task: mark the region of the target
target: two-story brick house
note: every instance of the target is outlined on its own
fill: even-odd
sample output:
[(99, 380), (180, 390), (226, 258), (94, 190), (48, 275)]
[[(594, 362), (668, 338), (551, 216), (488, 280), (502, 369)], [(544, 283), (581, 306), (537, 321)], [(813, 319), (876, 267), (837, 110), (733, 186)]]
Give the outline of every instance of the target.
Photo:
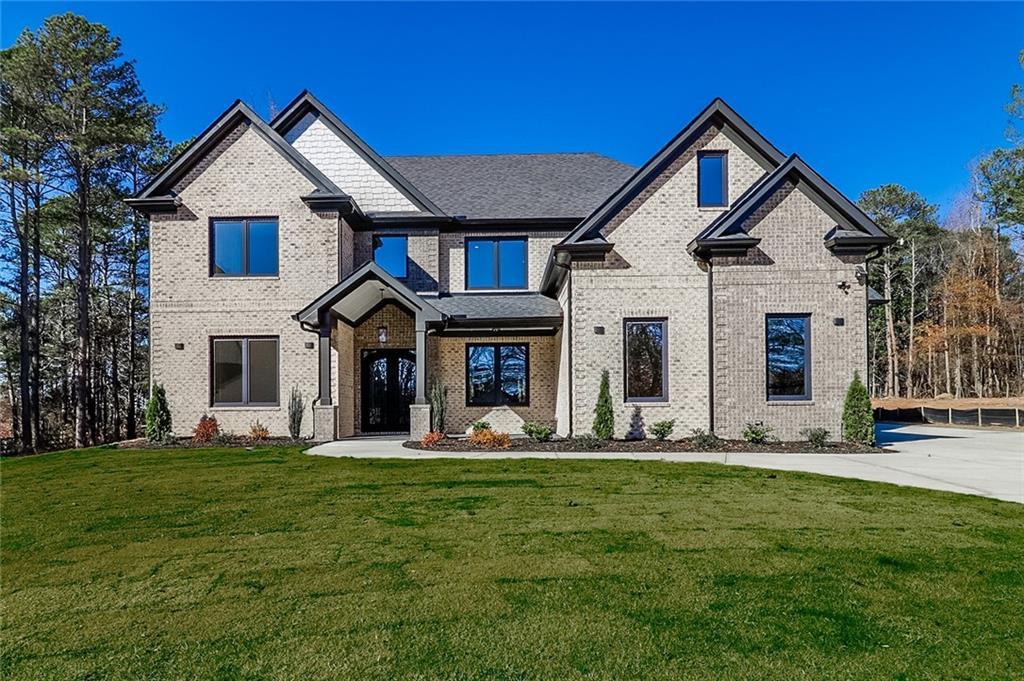
[(637, 409), (646, 423), (673, 418), (679, 435), (698, 427), (736, 438), (747, 421), (764, 420), (786, 439), (817, 425), (838, 434), (843, 396), (853, 374), (867, 365), (866, 317), (869, 301), (865, 262), (891, 239), (797, 156), (785, 156), (719, 99), (714, 101), (639, 170), (596, 153), (381, 157), (311, 94), (303, 93), (268, 124), (237, 101), (129, 203), (151, 219), (151, 308), (152, 378), (165, 384), (177, 431), (186, 432), (204, 413), (214, 413), (228, 431), (245, 432), (257, 418), (275, 433), (287, 433), (287, 403), (293, 388), (315, 401), (302, 429), (319, 439), (383, 432), (408, 432), (417, 438), (429, 428), (428, 388), (437, 383), (448, 389), (447, 431), (462, 432), (478, 418), (515, 433), (526, 420), (550, 425), (563, 435), (590, 432), (602, 371), (610, 372), (618, 435), (626, 435)]

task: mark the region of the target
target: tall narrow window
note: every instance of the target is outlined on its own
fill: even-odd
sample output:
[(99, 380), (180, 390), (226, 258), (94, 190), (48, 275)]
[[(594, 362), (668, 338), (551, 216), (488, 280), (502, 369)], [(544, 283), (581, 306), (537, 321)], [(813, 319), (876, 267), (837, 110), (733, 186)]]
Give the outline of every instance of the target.
[(279, 401), (279, 342), (277, 337), (248, 338), (212, 338), (211, 401), (214, 406), (227, 406), (240, 405), (263, 406), (277, 405)]
[(703, 151), (698, 153), (698, 206), (719, 207), (728, 206), (727, 161), (727, 152), (721, 151)]
[(811, 400), (810, 341), (810, 316), (805, 314), (774, 314), (766, 316), (766, 379), (768, 400)]
[(210, 276), (276, 276), (278, 272), (278, 221), (272, 218), (251, 219), (211, 220), (211, 247)]
[(467, 344), (466, 402), (468, 406), (528, 405), (529, 357), (528, 344)]
[(627, 319), (624, 323), (625, 391), (626, 401), (664, 401), (667, 397), (667, 319)]
[(527, 240), (523, 237), (504, 237), (500, 238), (466, 238), (466, 289), (524, 289), (527, 285)]
[(374, 261), (390, 274), (398, 278), (406, 278), (408, 273), (407, 260), (408, 237), (404, 235), (373, 235), (373, 255)]

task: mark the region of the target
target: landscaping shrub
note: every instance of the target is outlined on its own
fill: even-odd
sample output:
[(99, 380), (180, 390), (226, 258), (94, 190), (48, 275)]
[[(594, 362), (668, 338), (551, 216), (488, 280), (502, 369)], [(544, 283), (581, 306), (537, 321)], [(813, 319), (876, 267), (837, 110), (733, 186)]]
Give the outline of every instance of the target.
[(604, 446), (605, 440), (590, 433), (575, 436), (574, 440), (579, 446), (582, 449), (590, 450), (599, 449)]
[(831, 432), (824, 428), (809, 428), (801, 431), (801, 434), (806, 437), (811, 446), (817, 448), (821, 448), (826, 446), (826, 445)]
[(511, 439), (508, 433), (496, 432), (488, 428), (476, 430), (469, 436), (469, 442), (476, 446), (488, 449), (508, 449), (511, 445)]
[(153, 442), (163, 442), (171, 436), (172, 421), (167, 402), (164, 387), (159, 383), (153, 383), (151, 395), (147, 403), (145, 418), (145, 431), (147, 439)]
[(614, 414), (610, 392), (609, 377), (609, 372), (605, 369), (602, 373), (597, 404), (595, 408), (595, 416), (592, 428), (593, 435), (598, 438), (606, 440), (612, 438), (614, 433)]
[(250, 427), (250, 438), (258, 442), (263, 441), (270, 437), (269, 429), (265, 426), (257, 419)]
[(691, 439), (694, 445), (699, 449), (706, 450), (718, 448), (721, 442), (719, 438), (714, 433), (708, 432), (701, 428), (696, 428), (691, 431), (692, 436)]
[(774, 439), (771, 435), (774, 429), (760, 421), (755, 422), (748, 422), (745, 427), (743, 434), (743, 438), (749, 443), (754, 444), (765, 444)]
[(445, 436), (443, 432), (436, 431), (432, 431), (424, 435), (420, 442), (421, 446), (427, 448), (431, 447), (444, 439)]
[(548, 426), (541, 425), (533, 422), (525, 422), (522, 427), (523, 433), (534, 440), (541, 442), (545, 442), (550, 440), (554, 433), (554, 429)]
[(301, 433), (301, 428), (304, 412), (305, 403), (301, 393), (297, 387), (293, 386), (289, 402), (288, 411), (288, 423), (289, 433), (292, 439), (299, 440)]
[(675, 419), (656, 422), (652, 425), (651, 431), (655, 438), (660, 441), (666, 440), (672, 433), (674, 429)]
[(474, 433), (481, 431), (487, 430), (491, 430), (491, 425), (489, 422), (482, 420), (477, 420), (472, 425), (472, 429)]
[(626, 436), (626, 440), (642, 440), (646, 438), (646, 429), (645, 422), (640, 405), (636, 404), (633, 408), (631, 415), (629, 426)]
[(859, 373), (855, 371), (854, 376), (846, 394), (842, 419), (843, 437), (844, 441), (868, 445), (873, 445), (875, 440), (874, 433), (874, 422), (870, 399), (867, 389), (859, 377)]
[(443, 434), (446, 430), (447, 394), (447, 389), (444, 384), (435, 380), (431, 387), (429, 398), (431, 409), (431, 427), (432, 431)]
[(215, 417), (203, 414), (193, 431), (193, 441), (197, 443), (210, 443), (219, 433), (219, 425)]

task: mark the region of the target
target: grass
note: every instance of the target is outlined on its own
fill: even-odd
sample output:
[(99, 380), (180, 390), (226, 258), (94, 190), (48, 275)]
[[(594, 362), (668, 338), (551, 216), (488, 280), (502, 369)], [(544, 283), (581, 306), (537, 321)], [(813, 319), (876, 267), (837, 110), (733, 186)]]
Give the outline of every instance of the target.
[(2, 461), (0, 677), (14, 678), (351, 678), (355, 679), (1020, 678), (1024, 660), (1024, 508), (1012, 503), (849, 480), (703, 464), (608, 461), (372, 461), (307, 457), (291, 447), (254, 450), (81, 451)]

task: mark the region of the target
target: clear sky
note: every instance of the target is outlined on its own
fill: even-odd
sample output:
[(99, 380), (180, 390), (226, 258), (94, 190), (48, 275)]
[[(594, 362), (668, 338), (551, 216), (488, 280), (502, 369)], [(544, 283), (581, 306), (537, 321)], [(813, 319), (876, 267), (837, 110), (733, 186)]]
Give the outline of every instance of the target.
[(642, 164), (715, 96), (721, 96), (785, 153), (796, 152), (850, 197), (885, 182), (899, 182), (945, 206), (965, 186), (969, 162), (1003, 142), (1007, 119), (1004, 109), (1012, 82), (1024, 80), (1016, 56), (1024, 46), (1024, 3), (971, 4), (766, 4), (482, 4), (70, 3), (19, 3), (2, 1), (2, 46), (9, 46), (24, 27), (38, 27), (47, 15), (70, 10), (107, 25), (122, 41), (150, 98), (166, 107), (161, 127), (174, 142), (197, 134), (237, 97), (266, 115), (273, 101), (279, 108), (307, 87), (382, 154), (596, 151), (633, 164)]

